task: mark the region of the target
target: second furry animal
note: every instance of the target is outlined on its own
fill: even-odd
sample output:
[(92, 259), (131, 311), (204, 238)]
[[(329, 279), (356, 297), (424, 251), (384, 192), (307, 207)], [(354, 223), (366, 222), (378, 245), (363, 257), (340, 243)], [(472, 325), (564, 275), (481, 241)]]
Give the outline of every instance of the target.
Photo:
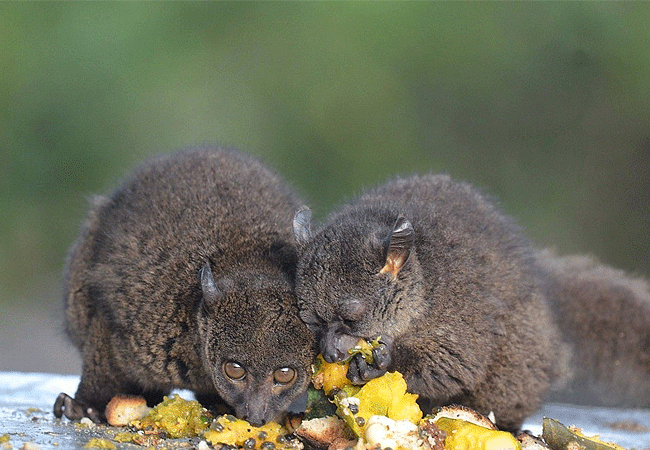
[(156, 158), (143, 164), (109, 196), (97, 197), (69, 258), (65, 283), (66, 331), (81, 354), (83, 363), (81, 379), (74, 399), (62, 393), (54, 405), (54, 415), (77, 419), (86, 416), (100, 422), (107, 402), (116, 394), (141, 394), (153, 405), (174, 388), (191, 389), (202, 402), (223, 401), (234, 409), (236, 415), (257, 425), (276, 418), (308, 387), (314, 350), (312, 336), (299, 318), (292, 286), (296, 256), (291, 229), (291, 219), (300, 202), (287, 186), (256, 159), (236, 152), (207, 147)]
[[(294, 218), (294, 232), (301, 245), (295, 286), (302, 318), (317, 336), (323, 356), (330, 362), (346, 358), (359, 338), (381, 339), (371, 366), (359, 354), (351, 360), (348, 377), (359, 384), (394, 369), (404, 374), (409, 390), (433, 406), (460, 402), (485, 414), (493, 411), (500, 429), (517, 430), (526, 416), (537, 409), (555, 381), (563, 378), (572, 354), (566, 340), (573, 339), (577, 348), (590, 348), (589, 352), (574, 351), (572, 365), (586, 367), (582, 370), (591, 381), (617, 382), (628, 396), (648, 394), (650, 383), (650, 349), (650, 291), (646, 282), (633, 282), (609, 269), (608, 278), (592, 283), (595, 270), (587, 276), (588, 265), (566, 259), (573, 275), (558, 276), (563, 270), (562, 260), (535, 251), (519, 228), (476, 189), (441, 174), (398, 179), (369, 191), (331, 215), (317, 232), (311, 234), (309, 210), (301, 210)], [(599, 320), (599, 332), (582, 332), (594, 316), (589, 315), (596, 305), (610, 323)], [(614, 373), (626, 376), (618, 381), (604, 372), (617, 360), (624, 365)], [(606, 339), (633, 324), (625, 341), (613, 342)], [(619, 315), (623, 303), (631, 314)], [(556, 319), (553, 312), (560, 311), (568, 317)], [(635, 322), (624, 322), (636, 312)]]

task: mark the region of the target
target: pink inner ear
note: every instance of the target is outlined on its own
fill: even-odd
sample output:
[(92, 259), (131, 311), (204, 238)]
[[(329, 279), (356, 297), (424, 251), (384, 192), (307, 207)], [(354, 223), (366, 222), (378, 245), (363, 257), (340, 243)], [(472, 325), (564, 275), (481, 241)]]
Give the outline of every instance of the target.
[(400, 270), (404, 262), (404, 259), (402, 255), (394, 255), (388, 254), (386, 260), (384, 267), (380, 270), (380, 274), (384, 274), (388, 273), (396, 277)]
[(390, 273), (395, 278), (409, 257), (412, 244), (414, 240), (414, 230), (410, 222), (402, 216), (399, 216), (393, 228), (391, 235), (384, 267), (381, 269), (380, 274)]

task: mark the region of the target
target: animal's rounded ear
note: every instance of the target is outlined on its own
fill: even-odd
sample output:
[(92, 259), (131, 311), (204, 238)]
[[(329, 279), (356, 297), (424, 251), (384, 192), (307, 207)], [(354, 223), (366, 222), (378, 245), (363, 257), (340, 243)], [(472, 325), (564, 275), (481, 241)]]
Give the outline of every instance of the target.
[(303, 246), (307, 244), (311, 237), (311, 220), (312, 214), (311, 210), (307, 206), (303, 206), (295, 213), (293, 221), (293, 225), (294, 239), (298, 245)]
[(413, 227), (409, 221), (404, 216), (399, 216), (394, 225), (390, 237), (386, 254), (385, 263), (379, 274), (388, 273), (395, 277), (407, 261), (410, 255), (415, 235)]
[(215, 305), (224, 298), (224, 291), (217, 286), (212, 273), (209, 260), (200, 271), (200, 279), (203, 296), (202, 302), (203, 306), (208, 312), (212, 311)]

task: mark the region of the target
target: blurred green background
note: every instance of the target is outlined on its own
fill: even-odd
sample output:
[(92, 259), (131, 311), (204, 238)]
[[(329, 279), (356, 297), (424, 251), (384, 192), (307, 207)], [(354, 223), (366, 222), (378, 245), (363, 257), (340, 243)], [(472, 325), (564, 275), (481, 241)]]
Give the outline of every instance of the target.
[(150, 155), (208, 142), (233, 146), (256, 154), (296, 185), (319, 218), (354, 194), (395, 174), (445, 172), (479, 186), (498, 198), (504, 211), (516, 217), (540, 246), (552, 246), (562, 253), (592, 253), (608, 264), (650, 277), (650, 2), (410, 3), (376, 2), (236, 3), (95, 2), (0, 3), (0, 369), (79, 372), (79, 361), (60, 335), (60, 276), (66, 253), (86, 212), (88, 196), (110, 189), (137, 162)]

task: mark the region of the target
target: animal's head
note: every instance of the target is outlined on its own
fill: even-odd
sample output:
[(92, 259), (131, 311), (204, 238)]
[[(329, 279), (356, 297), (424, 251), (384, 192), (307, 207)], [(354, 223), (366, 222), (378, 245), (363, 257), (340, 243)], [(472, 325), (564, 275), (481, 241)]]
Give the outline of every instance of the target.
[(325, 359), (329, 361), (342, 360), (348, 356), (348, 350), (356, 344), (360, 338), (371, 339), (381, 336), (387, 339), (393, 339), (404, 332), (417, 311), (417, 302), (412, 299), (422, 290), (414, 244), (415, 233), (412, 224), (405, 218), (392, 216), (367, 218), (362, 211), (347, 217), (338, 216), (313, 235), (310, 229), (310, 213), (308, 209), (300, 209), (294, 219), (294, 233), (299, 249), (299, 259), (296, 276), (296, 290), (301, 317), (316, 336)]
[(202, 349), (204, 362), (219, 395), (234, 409), (237, 416), (257, 425), (281, 418), (291, 403), (306, 391), (311, 378), (311, 364), (316, 352), (313, 336), (299, 317), (292, 285), (280, 272), (273, 276), (252, 272), (239, 273), (230, 278), (214, 279), (209, 263), (203, 267), (200, 275), (203, 294), (202, 305), (198, 312)]

